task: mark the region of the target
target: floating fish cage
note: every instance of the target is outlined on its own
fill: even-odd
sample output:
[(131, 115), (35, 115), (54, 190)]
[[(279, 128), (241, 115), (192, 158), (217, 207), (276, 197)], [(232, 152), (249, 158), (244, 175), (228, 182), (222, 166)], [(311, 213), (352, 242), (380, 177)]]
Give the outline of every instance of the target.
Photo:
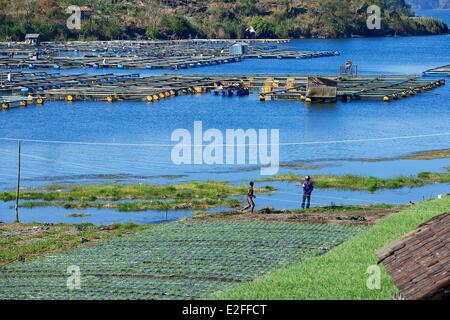
[[(163, 75), (142, 77), (138, 74), (80, 74), (66, 75), (57, 73), (35, 72), (11, 72), (11, 80), (0, 86), (0, 96), (12, 95), (26, 97), (40, 98), (48, 100), (64, 100), (72, 102), (82, 100), (101, 100), (111, 102), (122, 100), (147, 101), (151, 102), (174, 96), (188, 94), (200, 94), (208, 92), (219, 95), (236, 96), (246, 95), (251, 92), (258, 93), (261, 101), (289, 101), (322, 102), (341, 100), (348, 101), (366, 99), (373, 99), (387, 102), (414, 95), (436, 88), (445, 84), (445, 80), (425, 78), (417, 76), (380, 76), (346, 77), (338, 76), (320, 77), (323, 81), (335, 84), (335, 88), (323, 90), (320, 86), (313, 90), (308, 90), (308, 81), (317, 77), (298, 75), (182, 75)], [(0, 72), (0, 78), (5, 78), (8, 73)]]
[(60, 44), (50, 42), (42, 43), (39, 49), (27, 47), (20, 43), (0, 43), (0, 68), (19, 69), (52, 69), (56, 70), (73, 68), (114, 69), (177, 69), (192, 68), (238, 62), (248, 58), (281, 59), (302, 59), (335, 56), (340, 52), (330, 51), (302, 51), (280, 47), (263, 45), (267, 43), (285, 43), (283, 40), (272, 41), (254, 39), (245, 41), (245, 46), (250, 48), (242, 54), (236, 55), (232, 49), (236, 41), (229, 40), (211, 41), (207, 40), (177, 41), (149, 41), (69, 42)]
[(450, 65), (445, 65), (447, 66), (436, 67), (438, 68), (431, 69), (424, 71), (424, 75), (427, 76), (450, 76)]

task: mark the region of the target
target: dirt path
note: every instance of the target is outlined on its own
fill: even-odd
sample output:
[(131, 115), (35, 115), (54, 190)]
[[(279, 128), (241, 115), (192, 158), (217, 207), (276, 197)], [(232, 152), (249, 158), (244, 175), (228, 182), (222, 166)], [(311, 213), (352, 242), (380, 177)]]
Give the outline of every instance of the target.
[(224, 212), (211, 214), (200, 214), (193, 218), (193, 221), (261, 221), (284, 222), (299, 223), (345, 225), (353, 225), (368, 226), (372, 225), (385, 216), (399, 212), (402, 209), (398, 207), (388, 208), (374, 208), (369, 207), (356, 210), (340, 211), (329, 209), (306, 211), (301, 213), (294, 211), (279, 211), (268, 209), (264, 209), (254, 213), (244, 213), (237, 211)]

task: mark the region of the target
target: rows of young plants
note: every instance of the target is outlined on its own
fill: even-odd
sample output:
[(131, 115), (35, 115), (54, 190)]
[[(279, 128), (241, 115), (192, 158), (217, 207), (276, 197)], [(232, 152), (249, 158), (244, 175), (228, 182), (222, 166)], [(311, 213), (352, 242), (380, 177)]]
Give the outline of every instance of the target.
[[(0, 267), (0, 299), (194, 299), (219, 291), (239, 282), (251, 280), (272, 270), (314, 256), (322, 254), (357, 233), (361, 227), (261, 222), (218, 222), (214, 223), (176, 222), (158, 226), (147, 231), (130, 236), (119, 238), (94, 246), (89, 246), (64, 253), (52, 253), (38, 259), (15, 263)], [(70, 276), (67, 272), (68, 266), (79, 266), (81, 275), (81, 288), (72, 290), (66, 284)]]

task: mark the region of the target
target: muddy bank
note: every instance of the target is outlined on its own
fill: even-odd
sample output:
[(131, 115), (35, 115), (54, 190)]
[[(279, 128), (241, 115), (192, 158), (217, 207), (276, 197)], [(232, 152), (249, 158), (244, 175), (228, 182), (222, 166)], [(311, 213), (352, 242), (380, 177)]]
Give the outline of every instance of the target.
[(272, 208), (265, 208), (254, 213), (244, 213), (240, 211), (231, 211), (212, 214), (204, 213), (197, 213), (192, 219), (192, 221), (204, 222), (209, 221), (259, 221), (282, 222), (298, 223), (317, 224), (346, 225), (352, 225), (369, 226), (374, 224), (380, 219), (392, 214), (394, 214), (405, 208), (405, 206), (361, 206), (359, 207), (338, 207), (318, 208), (307, 210), (276, 210)]

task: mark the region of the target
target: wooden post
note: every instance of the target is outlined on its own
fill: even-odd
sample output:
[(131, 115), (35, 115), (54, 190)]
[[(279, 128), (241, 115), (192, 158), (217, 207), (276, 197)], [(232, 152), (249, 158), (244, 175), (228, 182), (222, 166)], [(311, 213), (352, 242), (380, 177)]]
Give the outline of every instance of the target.
[(20, 187), (21, 167), (21, 142), (19, 139), (18, 144), (18, 173), (17, 180), (16, 199), (16, 203), (15, 207), (16, 215), (16, 222), (19, 223), (20, 223), (19, 216), (19, 203)]

